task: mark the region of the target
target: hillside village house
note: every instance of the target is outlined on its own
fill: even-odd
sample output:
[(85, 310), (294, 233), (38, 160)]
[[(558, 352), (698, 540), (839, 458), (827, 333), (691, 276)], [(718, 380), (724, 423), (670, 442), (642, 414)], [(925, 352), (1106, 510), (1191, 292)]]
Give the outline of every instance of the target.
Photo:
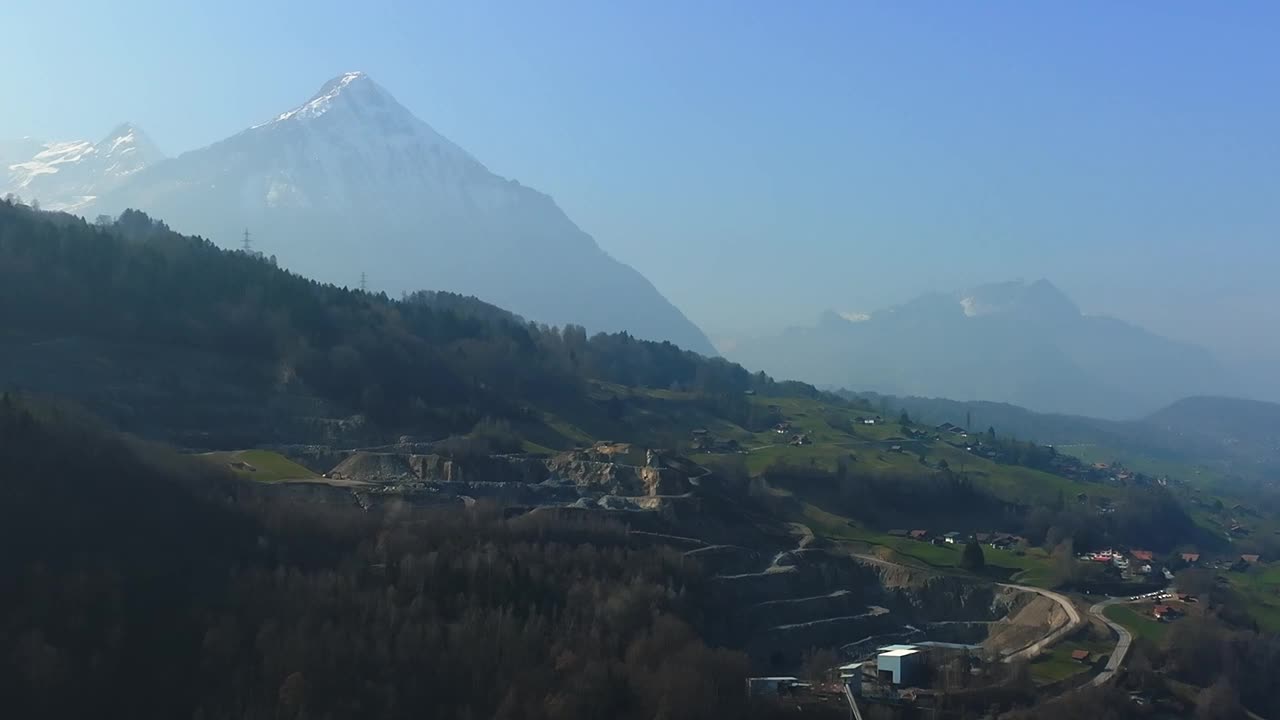
[(1195, 553), (1188, 552), (1184, 553), (1181, 553), (1181, 559), (1185, 562), (1191, 565), (1194, 565), (1199, 562), (1200, 558), (1200, 553)]
[(951, 531), (943, 535), (943, 541), (948, 544), (958, 544), (961, 540), (960, 533), (956, 531)]
[(929, 534), (927, 530), (919, 529), (910, 531), (910, 537), (915, 540), (926, 540)]

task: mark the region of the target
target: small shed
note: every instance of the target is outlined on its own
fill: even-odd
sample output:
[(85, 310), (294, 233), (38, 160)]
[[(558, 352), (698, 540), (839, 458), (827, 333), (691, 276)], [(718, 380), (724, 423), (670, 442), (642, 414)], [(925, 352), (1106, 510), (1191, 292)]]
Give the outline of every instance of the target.
[(770, 677), (752, 677), (747, 679), (747, 694), (752, 697), (775, 697), (787, 692), (802, 684), (797, 677), (790, 676), (774, 676)]

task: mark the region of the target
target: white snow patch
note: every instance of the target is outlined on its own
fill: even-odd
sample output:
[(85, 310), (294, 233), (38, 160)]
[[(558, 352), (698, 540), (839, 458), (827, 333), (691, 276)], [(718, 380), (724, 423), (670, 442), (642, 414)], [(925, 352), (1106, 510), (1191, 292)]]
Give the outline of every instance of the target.
[[(346, 73), (327, 85), (328, 89), (301, 106), (277, 116), (273, 122), (281, 122), (295, 117), (304, 118), (315, 118), (325, 113), (343, 90), (354, 81), (366, 77), (363, 72), (355, 71)], [(256, 127), (271, 123), (264, 123)]]
[(839, 316), (845, 320), (852, 323), (864, 322), (869, 321), (872, 317), (871, 313), (852, 311), (839, 312)]
[[(113, 140), (107, 153), (114, 153), (122, 144), (131, 146), (135, 140), (134, 133), (131, 128), (127, 133), (114, 139)], [(134, 149), (133, 147), (128, 147), (121, 152), (128, 152)]]

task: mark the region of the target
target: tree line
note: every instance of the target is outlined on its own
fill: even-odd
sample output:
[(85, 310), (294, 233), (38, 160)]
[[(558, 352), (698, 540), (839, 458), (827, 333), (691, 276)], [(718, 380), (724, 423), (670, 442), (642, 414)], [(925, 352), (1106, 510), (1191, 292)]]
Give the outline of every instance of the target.
[(6, 395), (0, 401), (0, 542), (6, 572), (0, 575), (0, 697), (12, 717), (317, 718), (664, 718), (749, 717), (769, 710), (750, 707), (742, 688), (747, 669), (743, 653), (707, 646), (701, 630), (718, 614), (703, 604), (705, 574), (675, 550), (630, 544), (624, 525), (584, 511), (541, 512), (508, 518), (497, 508), (437, 511), (399, 507), (365, 512), (349, 505), (281, 503), (203, 461), (116, 436), (73, 412), (36, 408)]
[(633, 387), (682, 390), (703, 398), (703, 407), (754, 425), (752, 404), (743, 399), (746, 392), (818, 396), (816, 388), (798, 383), (780, 383), (719, 358), (706, 358), (664, 342), (641, 341), (624, 333), (590, 335), (580, 326), (557, 328), (536, 324), (476, 299), (450, 293), (423, 291), (397, 298), (319, 283), (283, 270), (257, 255), (221, 250), (206, 240), (180, 235), (141, 212), (128, 210), (113, 221), (90, 224), (73, 216), (42, 212), (6, 200), (0, 203), (0, 319), (8, 334), (37, 338), (73, 336), (209, 350), (250, 361), (259, 379), (297, 378), (315, 392), (390, 429), (412, 426), (465, 431), (485, 416), (519, 421), (530, 418), (531, 407), (551, 408), (588, 402), (585, 382), (596, 381)]

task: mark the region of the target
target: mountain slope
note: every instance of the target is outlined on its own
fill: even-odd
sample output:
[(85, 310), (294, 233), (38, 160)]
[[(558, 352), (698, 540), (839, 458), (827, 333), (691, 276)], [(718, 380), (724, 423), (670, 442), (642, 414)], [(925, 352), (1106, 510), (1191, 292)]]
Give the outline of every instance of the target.
[[(182, 236), (135, 210), (107, 225), (0, 201), (0, 374), (5, 388), (72, 399), (129, 431), (194, 447), (228, 447), (299, 440), (395, 438), (398, 432), (441, 434), (468, 430), (485, 417), (509, 421), (545, 448), (572, 445), (582, 426), (622, 436), (625, 401), (593, 389), (598, 384), (691, 392), (690, 413), (705, 405), (726, 416), (748, 415), (747, 390), (817, 394), (813, 387), (783, 387), (719, 358), (706, 358), (667, 343), (638, 340), (624, 334), (587, 336), (580, 328), (545, 328), (474, 298), (438, 292), (417, 292), (401, 300), (322, 284), (282, 270), (257, 255), (222, 250), (201, 239)], [(639, 417), (655, 433), (672, 434), (670, 418)]]
[(146, 169), (98, 197), (91, 212), (117, 213), (131, 206), (163, 217), (176, 228), (234, 247), (247, 227), (262, 250), (297, 272), (338, 285), (355, 286), (364, 273), (370, 286), (396, 295), (426, 287), (477, 295), (541, 323), (583, 325), (590, 331), (626, 331), (644, 339), (667, 340), (702, 354), (716, 354), (708, 339), (639, 273), (609, 256), (545, 195), (499, 176), (417, 118), (365, 74), (351, 72), (327, 82), (307, 103), (225, 140)]
[(780, 336), (741, 344), (731, 355), (734, 360), (754, 369), (822, 384), (895, 394), (1009, 402), (1036, 410), (1116, 418), (1138, 416), (1189, 394), (1221, 389), (1228, 384), (1220, 367), (1204, 349), (1172, 341), (1111, 318), (1083, 316), (1073, 302), (1047, 281), (1032, 283), (1005, 283), (952, 294), (937, 293), (852, 321), (830, 312), (814, 328), (790, 328)]
[[(0, 195), (11, 193), (40, 201), (51, 210), (76, 210), (88, 207), (97, 196), (114, 188), (142, 169), (164, 159), (163, 155), (142, 130), (127, 122), (117, 127), (99, 142), (79, 141), (39, 143), (36, 152), (22, 160), (12, 160), (5, 163), (5, 182)], [(9, 152), (31, 151), (31, 142), (15, 146)]]
[(1184, 398), (1139, 419), (1116, 421), (1073, 415), (1039, 413), (1014, 405), (982, 401), (963, 401), (911, 396), (883, 396), (872, 393), (841, 393), (850, 399), (908, 413), (914, 419), (932, 425), (949, 422), (979, 433), (991, 426), (1002, 433), (1050, 445), (1091, 448), (1110, 460), (1109, 454), (1185, 465), (1185, 479), (1191, 478), (1192, 468), (1208, 468), (1225, 477), (1269, 483), (1280, 473), (1280, 404), (1224, 397), (1202, 396)]

